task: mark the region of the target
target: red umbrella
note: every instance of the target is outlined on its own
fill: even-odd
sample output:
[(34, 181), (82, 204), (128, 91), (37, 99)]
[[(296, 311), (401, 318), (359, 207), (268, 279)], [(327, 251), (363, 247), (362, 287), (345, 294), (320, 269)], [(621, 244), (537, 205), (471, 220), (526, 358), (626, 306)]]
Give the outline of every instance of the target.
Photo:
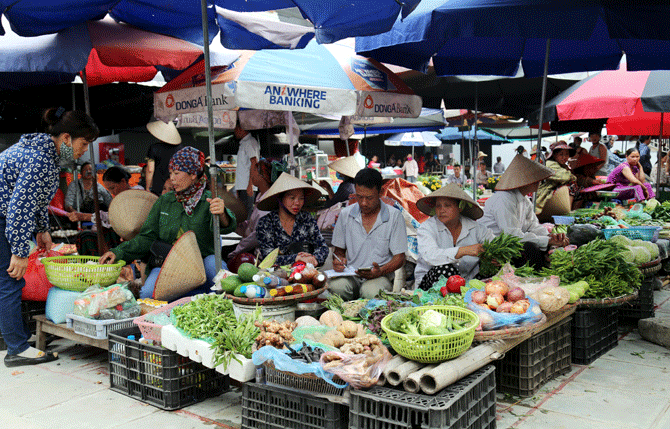
[(576, 83), (547, 103), (544, 112), (544, 118), (549, 121), (572, 121), (595, 120), (593, 124), (606, 122), (609, 135), (660, 135), (663, 122), (663, 135), (670, 133), (670, 120), (662, 119), (664, 112), (670, 112), (670, 71), (641, 71), (631, 72), (623, 70), (599, 72), (588, 78)]

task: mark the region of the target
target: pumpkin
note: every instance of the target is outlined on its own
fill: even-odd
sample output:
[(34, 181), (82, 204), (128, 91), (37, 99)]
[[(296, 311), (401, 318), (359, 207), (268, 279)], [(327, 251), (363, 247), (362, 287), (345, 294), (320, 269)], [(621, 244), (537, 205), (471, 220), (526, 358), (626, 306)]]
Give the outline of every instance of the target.
[(319, 322), (324, 325), (336, 328), (343, 322), (342, 316), (337, 312), (333, 310), (329, 310), (324, 312), (319, 319)]

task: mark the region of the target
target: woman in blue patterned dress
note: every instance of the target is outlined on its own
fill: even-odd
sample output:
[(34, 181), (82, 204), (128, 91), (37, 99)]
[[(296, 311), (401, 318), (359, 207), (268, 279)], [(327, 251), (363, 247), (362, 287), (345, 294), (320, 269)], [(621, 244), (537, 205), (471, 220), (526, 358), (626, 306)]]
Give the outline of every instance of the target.
[(286, 173), (279, 177), (257, 204), (259, 210), (272, 211), (259, 220), (256, 230), (261, 258), (265, 258), (274, 249), (279, 248), (280, 254), (275, 262), (280, 265), (289, 265), (299, 261), (313, 264), (315, 267), (324, 263), (329, 253), (329, 249), (319, 230), (316, 220), (309, 213), (302, 211), (303, 205), (315, 203), (320, 196), (320, 192), (308, 184)]
[(51, 361), (57, 358), (53, 353), (46, 353), (29, 346), (28, 341), (31, 335), (24, 324), (21, 312), (21, 298), (30, 247), (29, 243), (34, 235), (38, 247), (49, 249), (51, 245), (47, 208), (58, 187), (60, 168), (60, 163), (70, 163), (84, 154), (90, 143), (98, 137), (100, 131), (91, 117), (80, 111), (66, 111), (62, 107), (48, 109), (43, 115), (42, 124), (46, 133), (23, 134), (19, 141), (0, 154), (0, 252), (0, 331), (7, 345), (7, 354), (3, 360), (7, 367), (37, 364)]

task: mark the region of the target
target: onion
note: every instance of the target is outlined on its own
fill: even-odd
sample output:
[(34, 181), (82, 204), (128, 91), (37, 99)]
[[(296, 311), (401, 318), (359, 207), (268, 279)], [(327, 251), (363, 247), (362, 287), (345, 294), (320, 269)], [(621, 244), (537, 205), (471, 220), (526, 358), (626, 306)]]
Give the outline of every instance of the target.
[(526, 310), (524, 309), (522, 304), (520, 303), (523, 301), (516, 301), (512, 306), (510, 310), (511, 313), (516, 314), (524, 314)]
[(492, 316), (489, 314), (485, 312), (482, 312), (478, 313), (480, 324), (483, 330), (487, 330), (492, 328), (495, 323)]
[(522, 307), (524, 311), (524, 312), (530, 307), (530, 303), (527, 299), (523, 299), (516, 302), (517, 303), (519, 303)]
[(496, 311), (500, 313), (510, 313), (513, 306), (513, 303), (511, 302), (503, 302), (497, 307)]
[(477, 304), (483, 304), (486, 300), (487, 297), (485, 292), (483, 291), (477, 290), (472, 292), (471, 296), (472, 302), (476, 303)]
[(494, 294), (492, 293), (497, 293), (504, 297), (508, 292), (509, 290), (508, 285), (501, 281), (494, 281), (489, 283), (488, 283), (485, 288), (486, 293), (489, 295)]
[(489, 308), (494, 309), (494, 310), (498, 308), (498, 306), (504, 302), (504, 299), (502, 295), (498, 293), (492, 293), (487, 296), (487, 300), (486, 302), (489, 307)]
[(526, 298), (524, 290), (519, 287), (514, 287), (508, 292), (507, 299), (511, 302), (515, 302)]

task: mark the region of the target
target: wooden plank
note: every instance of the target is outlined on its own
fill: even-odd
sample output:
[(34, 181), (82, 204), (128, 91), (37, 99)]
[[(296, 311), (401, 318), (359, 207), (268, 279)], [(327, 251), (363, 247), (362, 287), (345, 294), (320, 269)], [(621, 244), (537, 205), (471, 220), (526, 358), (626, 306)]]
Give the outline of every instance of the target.
[(108, 339), (94, 339), (74, 332), (73, 328), (68, 328), (66, 324), (55, 324), (47, 319), (45, 315), (37, 315), (32, 317), (36, 322), (36, 337), (37, 335), (36, 347), (41, 350), (45, 350), (47, 333), (52, 334), (58, 337), (69, 339), (76, 342), (92, 346), (106, 350), (108, 350)]

